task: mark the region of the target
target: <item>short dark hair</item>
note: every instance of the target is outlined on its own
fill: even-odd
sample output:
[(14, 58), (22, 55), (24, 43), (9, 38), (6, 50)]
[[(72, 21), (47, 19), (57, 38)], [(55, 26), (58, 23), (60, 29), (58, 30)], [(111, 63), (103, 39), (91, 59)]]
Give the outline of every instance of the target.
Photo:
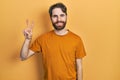
[(63, 3), (59, 2), (59, 3), (54, 4), (49, 8), (49, 12), (50, 18), (52, 15), (52, 10), (56, 8), (60, 8), (67, 16), (67, 8)]

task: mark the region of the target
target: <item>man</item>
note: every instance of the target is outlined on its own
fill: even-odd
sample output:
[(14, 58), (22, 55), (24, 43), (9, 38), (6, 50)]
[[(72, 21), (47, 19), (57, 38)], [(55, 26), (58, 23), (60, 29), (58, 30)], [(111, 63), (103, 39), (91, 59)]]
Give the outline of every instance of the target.
[(30, 43), (32, 38), (32, 34), (33, 22), (31, 25), (27, 20), (27, 24), (28, 28), (24, 30), (25, 40), (23, 46), (21, 50), (20, 56), (23, 61), (32, 55), (39, 52), (42, 54), (44, 67), (45, 67), (45, 80), (83, 80), (82, 77), (82, 58), (86, 55), (85, 52), (84, 47), (82, 41), (80, 37), (73, 33), (69, 30), (65, 28), (67, 20), (67, 9), (65, 5), (61, 3), (56, 3), (49, 8), (49, 12), (52, 24), (53, 24), (54, 30), (51, 31), (44, 34), (40, 36), (35, 40), (31, 46), (30, 47)]

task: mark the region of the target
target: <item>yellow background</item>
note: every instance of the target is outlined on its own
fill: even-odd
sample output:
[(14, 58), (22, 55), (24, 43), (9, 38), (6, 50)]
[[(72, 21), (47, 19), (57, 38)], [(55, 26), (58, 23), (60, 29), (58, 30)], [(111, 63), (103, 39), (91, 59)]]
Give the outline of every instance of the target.
[(37, 54), (34, 56), (25, 61), (20, 61), (19, 55), (21, 47), (23, 43), (24, 39), (22, 32), (26, 26), (25, 21), (27, 18), (31, 21), (33, 20), (35, 24), (33, 35), (33, 40), (39, 35), (43, 32), (50, 30), (52, 27), (49, 16), (48, 11), (49, 6), (54, 3), (58, 2), (62, 2), (67, 5), (68, 9), (68, 21), (67, 28), (79, 35), (80, 35), (84, 43), (86, 49), (87, 55), (83, 60), (83, 66), (84, 80), (120, 80), (120, 27), (120, 1), (118, 0), (0, 0), (0, 80), (43, 80), (43, 70), (41, 55)]

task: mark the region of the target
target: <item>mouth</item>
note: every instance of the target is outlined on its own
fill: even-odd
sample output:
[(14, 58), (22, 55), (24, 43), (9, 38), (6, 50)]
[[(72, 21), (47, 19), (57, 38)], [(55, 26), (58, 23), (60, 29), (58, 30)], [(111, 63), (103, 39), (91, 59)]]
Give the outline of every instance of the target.
[(62, 27), (63, 25), (63, 23), (58, 23), (57, 22), (56, 27)]
[(63, 21), (59, 21), (55, 23), (53, 23), (54, 28), (58, 30), (60, 30), (64, 28), (66, 24), (67, 23)]
[(56, 22), (57, 27), (58, 26), (61, 26), (65, 23), (63, 22)]
[(63, 23), (61, 22), (55, 24), (59, 25), (63, 25)]

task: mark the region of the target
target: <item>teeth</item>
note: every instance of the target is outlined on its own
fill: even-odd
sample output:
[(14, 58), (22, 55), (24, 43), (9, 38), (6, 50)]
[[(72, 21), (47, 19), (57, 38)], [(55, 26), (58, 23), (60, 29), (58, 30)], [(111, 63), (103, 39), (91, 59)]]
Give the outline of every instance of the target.
[(63, 23), (59, 23), (57, 24), (61, 24)]

